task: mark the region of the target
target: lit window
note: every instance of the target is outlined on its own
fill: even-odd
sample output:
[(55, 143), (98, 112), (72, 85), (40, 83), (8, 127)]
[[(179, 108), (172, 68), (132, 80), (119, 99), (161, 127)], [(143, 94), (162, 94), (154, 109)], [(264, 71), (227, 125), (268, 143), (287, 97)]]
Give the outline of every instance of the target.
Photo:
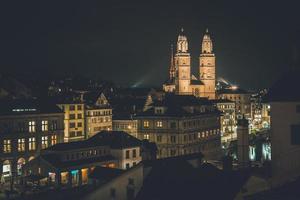
[(31, 133), (36, 131), (35, 126), (35, 121), (29, 121), (28, 126), (29, 124), (29, 132)]
[(44, 149), (48, 147), (48, 136), (42, 136), (42, 149)]
[(21, 152), (25, 151), (25, 140), (23, 137), (22, 139), (18, 139), (18, 151)]
[(43, 120), (42, 123), (42, 131), (48, 131), (48, 121), (47, 120)]
[(156, 126), (161, 128), (162, 126), (162, 121), (157, 121), (156, 124)]
[(202, 133), (198, 132), (198, 138), (201, 138), (201, 134)]
[(150, 140), (148, 139), (150, 138), (149, 134), (144, 134), (144, 139)]
[(11, 151), (11, 140), (7, 139), (8, 140), (3, 140), (3, 152), (6, 153), (10, 153)]
[(51, 138), (51, 145), (55, 145), (57, 142), (57, 136), (56, 135), (52, 135)]
[(145, 128), (148, 128), (149, 126), (149, 121), (144, 121), (143, 124)]
[(33, 137), (31, 138), (29, 138), (29, 151), (35, 150), (36, 148), (35, 138)]

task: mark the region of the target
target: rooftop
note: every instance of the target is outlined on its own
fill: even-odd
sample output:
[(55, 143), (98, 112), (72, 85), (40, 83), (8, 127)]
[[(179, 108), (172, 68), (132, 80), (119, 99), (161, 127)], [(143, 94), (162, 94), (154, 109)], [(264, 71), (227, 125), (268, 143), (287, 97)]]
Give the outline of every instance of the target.
[(63, 113), (56, 105), (47, 101), (34, 99), (17, 99), (13, 100), (1, 100), (0, 103), (0, 115), (19, 115), (38, 114), (42, 114), (59, 113)]
[(51, 151), (67, 151), (79, 149), (85, 149), (93, 147), (102, 146), (109, 146), (113, 149), (120, 149), (139, 146), (141, 145), (141, 141), (134, 137), (123, 131), (101, 131), (92, 137), (86, 140), (82, 141), (73, 142), (65, 143), (60, 143), (52, 146), (46, 149), (46, 150)]

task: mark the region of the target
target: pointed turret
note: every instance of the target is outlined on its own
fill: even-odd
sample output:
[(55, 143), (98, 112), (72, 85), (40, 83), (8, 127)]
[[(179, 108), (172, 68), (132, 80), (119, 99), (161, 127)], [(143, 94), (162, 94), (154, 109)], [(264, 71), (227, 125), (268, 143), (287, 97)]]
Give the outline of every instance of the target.
[(169, 70), (170, 80), (173, 80), (175, 77), (176, 69), (175, 71), (174, 58), (173, 45), (171, 45), (171, 52), (170, 61), (170, 65)]

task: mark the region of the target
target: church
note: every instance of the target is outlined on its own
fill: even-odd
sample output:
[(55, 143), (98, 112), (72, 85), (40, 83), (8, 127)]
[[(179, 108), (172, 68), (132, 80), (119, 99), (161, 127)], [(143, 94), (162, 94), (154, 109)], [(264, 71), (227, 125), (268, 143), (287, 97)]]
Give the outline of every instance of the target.
[(191, 75), (191, 57), (188, 48), (188, 41), (183, 29), (182, 28), (177, 41), (177, 45), (175, 56), (171, 48), (171, 58), (169, 70), (169, 78), (163, 85), (163, 91), (168, 92), (174, 93), (180, 95), (193, 95), (197, 97), (205, 97), (209, 99), (216, 99), (215, 85), (216, 87), (215, 72), (215, 56), (213, 50), (213, 46), (211, 38), (207, 29), (205, 33), (202, 42), (202, 49), (199, 58), (199, 76)]

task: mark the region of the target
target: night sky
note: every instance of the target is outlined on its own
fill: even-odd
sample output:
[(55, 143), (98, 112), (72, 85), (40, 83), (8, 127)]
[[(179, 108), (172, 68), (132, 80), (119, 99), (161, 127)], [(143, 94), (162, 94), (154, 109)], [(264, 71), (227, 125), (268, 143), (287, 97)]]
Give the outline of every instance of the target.
[(268, 87), (293, 64), (293, 58), (298, 53), (300, 30), (300, 18), (299, 5), (288, 1), (241, 1), (179, 1), (160, 2), (156, 1), (122, 1), (46, 1), (8, 1), (0, 6), (1, 27), (0, 32), (0, 73), (31, 72), (33, 77), (37, 74), (64, 76), (74, 75), (81, 75), (109, 80), (124, 86), (160, 86), (168, 75), (170, 51), (170, 45), (176, 41), (180, 28), (183, 27), (188, 37), (194, 72), (198, 74), (198, 61), (203, 33), (207, 27), (212, 35), (217, 62), (217, 76), (248, 89)]

